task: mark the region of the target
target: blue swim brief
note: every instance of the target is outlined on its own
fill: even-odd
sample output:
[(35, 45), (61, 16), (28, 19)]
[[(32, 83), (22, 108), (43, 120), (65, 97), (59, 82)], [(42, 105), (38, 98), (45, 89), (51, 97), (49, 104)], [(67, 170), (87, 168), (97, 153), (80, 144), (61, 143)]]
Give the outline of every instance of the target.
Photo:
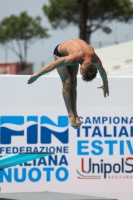
[(61, 44), (58, 44), (55, 48), (53, 54), (59, 57), (62, 57), (59, 51), (58, 50), (58, 46)]

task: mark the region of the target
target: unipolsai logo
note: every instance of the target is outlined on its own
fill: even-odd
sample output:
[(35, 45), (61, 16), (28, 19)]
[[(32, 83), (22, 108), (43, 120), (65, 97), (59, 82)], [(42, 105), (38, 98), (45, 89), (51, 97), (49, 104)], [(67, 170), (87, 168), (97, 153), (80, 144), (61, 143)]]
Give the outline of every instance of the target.
[[(95, 162), (94, 162), (92, 158), (84, 159), (86, 158), (81, 158), (81, 167), (80, 172), (78, 169), (77, 172), (78, 176), (76, 177), (79, 179), (102, 179), (100, 178), (109, 179), (133, 179), (133, 174), (132, 176), (133, 170), (133, 157), (127, 157), (125, 158), (119, 158), (116, 163), (106, 162), (105, 163), (104, 159), (100, 159), (99, 161)], [(87, 168), (85, 168), (85, 160), (87, 160)]]

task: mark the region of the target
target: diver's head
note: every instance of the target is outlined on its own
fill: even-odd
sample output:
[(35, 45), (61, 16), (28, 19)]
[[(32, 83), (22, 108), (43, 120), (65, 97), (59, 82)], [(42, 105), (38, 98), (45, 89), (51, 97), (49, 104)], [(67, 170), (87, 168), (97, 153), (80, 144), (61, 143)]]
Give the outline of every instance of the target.
[(98, 72), (96, 67), (94, 66), (96, 65), (90, 64), (86, 65), (85, 65), (83, 69), (81, 66), (80, 70), (81, 76), (82, 74), (82, 79), (86, 82), (91, 81), (97, 76), (97, 72)]

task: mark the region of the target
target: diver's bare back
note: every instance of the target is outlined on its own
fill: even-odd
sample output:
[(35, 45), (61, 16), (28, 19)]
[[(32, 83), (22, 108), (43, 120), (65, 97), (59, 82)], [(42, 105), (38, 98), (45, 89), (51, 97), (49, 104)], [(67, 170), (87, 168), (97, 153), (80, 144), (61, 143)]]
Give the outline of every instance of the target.
[(94, 51), (93, 47), (87, 44), (87, 43), (80, 39), (70, 39), (72, 40), (68, 40), (60, 44), (58, 48), (59, 50), (59, 51), (63, 57), (66, 56), (67, 56), (74, 53), (82, 53), (84, 58), (91, 59), (94, 53)]

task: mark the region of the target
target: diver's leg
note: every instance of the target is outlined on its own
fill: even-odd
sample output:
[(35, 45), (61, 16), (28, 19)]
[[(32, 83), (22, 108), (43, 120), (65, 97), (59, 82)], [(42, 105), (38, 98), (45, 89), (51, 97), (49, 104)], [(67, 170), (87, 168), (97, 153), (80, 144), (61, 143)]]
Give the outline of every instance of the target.
[[(62, 87), (62, 92), (64, 100), (68, 114), (69, 122), (70, 120), (70, 125), (75, 128), (77, 128), (78, 127), (76, 123), (75, 116), (72, 108), (71, 87), (71, 78), (69, 70), (67, 66), (63, 66), (65, 67), (57, 68), (57, 70), (59, 75), (62, 81), (63, 89)], [(60, 59), (61, 58), (55, 55), (54, 56), (55, 61), (56, 59)]]
[(76, 123), (79, 127), (81, 125), (81, 121), (79, 117), (78, 118), (77, 109), (77, 77), (79, 66), (79, 64), (76, 64), (76, 65), (69, 67), (68, 68), (70, 73), (71, 79), (71, 93), (72, 109), (75, 116), (76, 122)]

